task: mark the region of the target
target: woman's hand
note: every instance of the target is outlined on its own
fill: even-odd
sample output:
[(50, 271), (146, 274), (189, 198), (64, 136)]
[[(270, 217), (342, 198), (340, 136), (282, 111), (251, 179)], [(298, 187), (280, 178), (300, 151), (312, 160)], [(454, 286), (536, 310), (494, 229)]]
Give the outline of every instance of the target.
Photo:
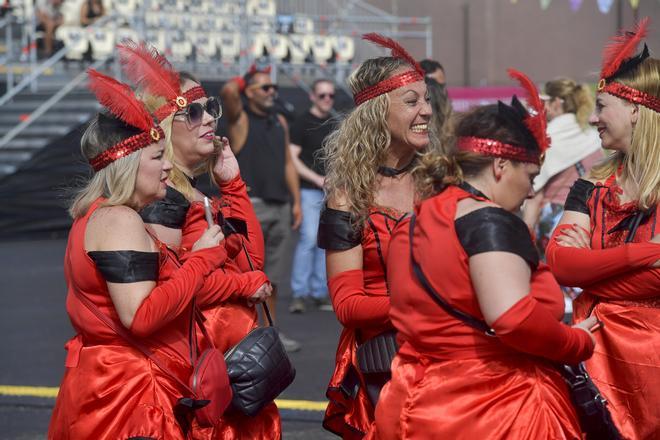
[(224, 137), (216, 137), (214, 140), (214, 146), (220, 150), (217, 153), (217, 159), (213, 169), (213, 173), (216, 179), (221, 182), (227, 182), (235, 178), (239, 174), (240, 170), (239, 165), (231, 149), (228, 138)]
[(592, 316), (571, 327), (580, 329), (588, 333), (595, 347), (596, 341), (590, 329), (595, 326), (599, 323), (598, 319), (594, 316)]
[(565, 228), (555, 237), (558, 244), (565, 247), (584, 248), (591, 249), (589, 232), (576, 224), (572, 224), (570, 228)]
[(196, 241), (192, 248), (192, 252), (199, 250), (217, 246), (221, 241), (225, 238), (219, 225), (213, 225), (203, 233), (201, 237)]
[(272, 295), (272, 287), (270, 283), (266, 282), (259, 287), (253, 295), (248, 298), (248, 304), (253, 305), (258, 304), (265, 301), (269, 297)]

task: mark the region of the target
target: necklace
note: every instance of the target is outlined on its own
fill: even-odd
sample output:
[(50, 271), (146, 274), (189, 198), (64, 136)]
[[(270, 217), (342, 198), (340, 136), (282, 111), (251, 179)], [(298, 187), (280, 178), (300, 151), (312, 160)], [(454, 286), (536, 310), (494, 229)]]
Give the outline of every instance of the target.
[(399, 169), (389, 167), (385, 166), (379, 166), (377, 172), (381, 175), (385, 177), (395, 177), (402, 174), (407, 172), (411, 169), (415, 162), (415, 158), (413, 158), (408, 164), (403, 167)]

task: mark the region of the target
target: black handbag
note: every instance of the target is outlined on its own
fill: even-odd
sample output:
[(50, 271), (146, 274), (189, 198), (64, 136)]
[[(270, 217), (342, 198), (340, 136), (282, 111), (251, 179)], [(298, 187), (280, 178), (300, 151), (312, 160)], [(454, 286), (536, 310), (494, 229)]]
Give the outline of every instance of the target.
[[(581, 429), (586, 435), (586, 440), (622, 440), (622, 436), (614, 423), (608, 408), (607, 403), (585, 370), (583, 364), (575, 365), (556, 365), (568, 385), (569, 391), (573, 405), (579, 420)], [(409, 237), (411, 262), (414, 274), (429, 296), (449, 314), (469, 326), (492, 337), (496, 337), (495, 331), (489, 327), (487, 323), (452, 307), (449, 303), (447, 303), (431, 285), (414, 257), (413, 248), (414, 227), (416, 218), (413, 214), (410, 222)]]
[[(274, 326), (267, 304), (262, 302), (263, 310), (269, 326), (257, 328), (248, 333), (238, 344), (225, 353), (225, 360), (233, 394), (231, 407), (249, 416), (254, 416), (264, 407), (270, 403), (293, 382), (296, 372), (280, 339), (278, 330)], [(249, 254), (242, 241), (243, 249), (251, 269), (254, 270)]]
[(358, 347), (356, 355), (359, 369), (363, 374), (380, 373), (390, 373), (392, 361), (396, 355), (398, 350), (398, 345), (396, 341), (396, 331), (392, 330), (382, 333), (366, 341)]

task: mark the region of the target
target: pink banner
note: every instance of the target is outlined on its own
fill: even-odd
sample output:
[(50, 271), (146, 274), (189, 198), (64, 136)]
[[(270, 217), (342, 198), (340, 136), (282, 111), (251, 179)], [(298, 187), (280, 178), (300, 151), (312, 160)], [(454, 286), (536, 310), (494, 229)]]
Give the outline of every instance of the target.
[(523, 89), (518, 87), (448, 87), (448, 94), (451, 100), (454, 111), (463, 112), (475, 106), (491, 104), (495, 103), (499, 100), (509, 104), (511, 97), (515, 94), (521, 98), (525, 96)]

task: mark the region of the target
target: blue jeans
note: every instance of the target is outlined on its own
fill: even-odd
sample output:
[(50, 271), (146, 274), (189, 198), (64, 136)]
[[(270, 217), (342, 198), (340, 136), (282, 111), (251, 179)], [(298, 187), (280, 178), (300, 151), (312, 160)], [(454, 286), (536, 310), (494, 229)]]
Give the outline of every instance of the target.
[(328, 295), (326, 279), (325, 258), (325, 251), (317, 247), (317, 234), (321, 209), (323, 202), (323, 190), (301, 188), (301, 207), (303, 216), (300, 228), (300, 237), (294, 254), (291, 278), (291, 285), (293, 297), (299, 298), (303, 296), (310, 295), (316, 298), (324, 298)]

